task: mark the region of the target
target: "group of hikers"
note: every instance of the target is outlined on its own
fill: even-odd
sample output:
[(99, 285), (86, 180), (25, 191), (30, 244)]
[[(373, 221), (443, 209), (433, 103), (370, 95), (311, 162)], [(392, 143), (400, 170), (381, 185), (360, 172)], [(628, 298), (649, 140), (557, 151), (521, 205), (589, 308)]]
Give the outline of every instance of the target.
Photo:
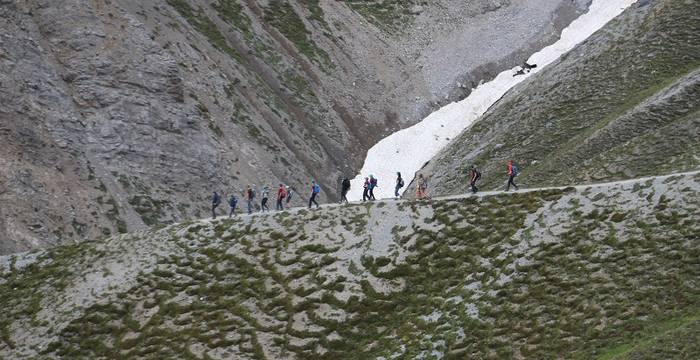
[[(280, 183), (276, 195), (276, 211), (284, 211), (285, 204), (289, 205), (296, 192), (294, 187)], [(378, 186), (378, 180), (374, 175), (370, 175), (364, 180), (362, 202), (376, 200), (374, 191)], [(416, 200), (430, 200), (428, 193), (428, 182), (422, 173), (418, 173), (416, 180)], [(257, 193), (255, 188), (248, 184), (246, 189), (241, 191), (241, 196), (246, 201), (248, 215), (255, 211), (255, 200)], [(518, 187), (514, 181), (515, 177), (519, 174), (519, 169), (511, 159), (507, 164), (508, 181), (505, 190), (509, 192), (511, 185), (518, 191)], [(472, 193), (478, 192), (477, 184), (481, 178), (481, 172), (472, 164), (468, 170), (469, 186)], [(311, 192), (308, 204), (310, 210), (314, 204), (318, 209), (319, 205), (317, 199), (321, 191), (319, 184), (312, 180), (311, 185)], [(345, 176), (341, 181), (341, 195), (340, 204), (349, 203), (347, 195), (351, 187), (351, 181)], [(268, 203), (271, 189), (267, 186), (263, 186), (261, 193), (260, 212), (269, 211)], [(400, 192), (405, 184), (400, 172), (397, 173), (394, 190), (395, 199), (400, 199)], [(216, 218), (216, 210), (222, 201), (221, 195), (215, 191), (212, 198), (212, 218)], [(231, 194), (228, 201), (230, 207), (229, 218), (235, 214), (238, 203), (238, 198), (235, 194)]]
[[(284, 211), (285, 205), (289, 205), (297, 191), (294, 187), (280, 183), (276, 195), (276, 211)], [(247, 213), (252, 214), (256, 209), (255, 200), (257, 196), (257, 192), (255, 188), (248, 184), (245, 189), (241, 191), (241, 196), (246, 203)], [(260, 212), (270, 211), (268, 204), (270, 196), (270, 188), (267, 186), (263, 186), (260, 195), (261, 199), (260, 204)], [(319, 185), (314, 181), (311, 182), (311, 196), (309, 200), (309, 208), (314, 204), (317, 208), (320, 206), (317, 201), (317, 197), (320, 193), (321, 189)], [(212, 198), (212, 217), (216, 219), (216, 209), (222, 204), (222, 196), (214, 190)], [(230, 205), (229, 218), (235, 214), (239, 200), (235, 193), (232, 193), (228, 199), (229, 207)]]

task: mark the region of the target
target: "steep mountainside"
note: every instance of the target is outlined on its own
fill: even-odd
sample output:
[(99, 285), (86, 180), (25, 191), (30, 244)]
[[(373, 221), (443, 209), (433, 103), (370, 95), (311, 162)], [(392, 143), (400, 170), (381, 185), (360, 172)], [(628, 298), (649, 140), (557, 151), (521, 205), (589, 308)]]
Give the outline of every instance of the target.
[(324, 200), (334, 199), (337, 178), (342, 174), (351, 175), (358, 169), (367, 149), (382, 136), (415, 122), (441, 104), (464, 97), (476, 83), (522, 61), (528, 54), (556, 39), (559, 30), (587, 8), (588, 0), (361, 1), (275, 0), (0, 0), (0, 149), (0, 254), (88, 237), (93, 238), (203, 214), (211, 189), (231, 193), (247, 184), (274, 185), (281, 181), (303, 189), (314, 177), (324, 185)]
[(700, 166), (700, 148), (698, 141), (700, 134), (700, 4), (695, 1), (640, 1), (557, 62), (514, 88), (479, 120), (429, 163), (422, 171), (431, 176), (431, 189), (436, 194), (462, 193), (466, 188), (466, 168), (473, 163), (482, 169), (484, 188), (500, 188), (505, 185), (507, 160), (512, 159), (520, 164), (521, 172), (517, 182), (527, 186), (561, 185), (610, 180), (696, 169)]
[(43, 358), (318, 359), (424, 358), (486, 358), (577, 359), (612, 358), (692, 359), (698, 356), (697, 332), (700, 325), (700, 174), (696, 173), (582, 187), (437, 200), (431, 203), (392, 201), (237, 217), (232, 220), (198, 221), (23, 254), (0, 257), (0, 357), (11, 359)]

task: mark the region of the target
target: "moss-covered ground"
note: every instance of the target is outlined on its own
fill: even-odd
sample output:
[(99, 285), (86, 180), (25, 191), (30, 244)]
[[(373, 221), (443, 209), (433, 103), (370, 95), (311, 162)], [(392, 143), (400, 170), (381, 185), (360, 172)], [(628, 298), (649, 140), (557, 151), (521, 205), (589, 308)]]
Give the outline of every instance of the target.
[(414, 358), (558, 358), (589, 359), (692, 358), (698, 355), (697, 334), (700, 314), (700, 243), (697, 236), (700, 226), (700, 175), (688, 175), (578, 189), (571, 188), (424, 202), (382, 202), (185, 223), (159, 229), (3, 259), (0, 281), (0, 306), (4, 309), (0, 329), (0, 356), (10, 358), (182, 358), (197, 359), (228, 358), (254, 359), (311, 358), (325, 359)]

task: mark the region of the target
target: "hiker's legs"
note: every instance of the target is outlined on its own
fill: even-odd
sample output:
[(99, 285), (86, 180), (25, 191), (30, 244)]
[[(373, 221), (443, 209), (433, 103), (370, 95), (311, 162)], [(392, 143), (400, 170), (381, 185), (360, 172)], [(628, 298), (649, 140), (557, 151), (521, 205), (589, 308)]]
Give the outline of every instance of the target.
[(253, 208), (252, 202), (253, 201), (249, 200), (247, 201), (248, 213), (248, 214), (252, 214)]
[(472, 192), (472, 193), (476, 193), (478, 190), (475, 184), (475, 181), (472, 181), (470, 184), (470, 185)]
[(374, 189), (373, 188), (369, 190), (369, 199), (371, 200), (375, 200), (375, 197), (373, 191)]
[(278, 199), (277, 204), (277, 210), (280, 211), (284, 210), (283, 203), (283, 199), (279, 198), (281, 199)]
[(235, 207), (231, 207), (229, 215), (229, 218), (233, 217), (231, 216), (234, 215), (235, 211)]
[(400, 187), (397, 185), (395, 188), (395, 197), (397, 198), (399, 197), (399, 193)]
[(514, 182), (514, 176), (512, 175), (510, 175), (508, 181), (507, 188), (506, 186), (506, 191), (508, 191), (509, 190), (511, 185), (517, 190), (518, 188), (516, 184)]
[(368, 190), (366, 187), (363, 191), (363, 202), (366, 201), (367, 201), (368, 197)]
[(217, 206), (216, 205), (212, 205), (212, 218), (215, 219), (216, 219), (216, 211), (215, 211)]

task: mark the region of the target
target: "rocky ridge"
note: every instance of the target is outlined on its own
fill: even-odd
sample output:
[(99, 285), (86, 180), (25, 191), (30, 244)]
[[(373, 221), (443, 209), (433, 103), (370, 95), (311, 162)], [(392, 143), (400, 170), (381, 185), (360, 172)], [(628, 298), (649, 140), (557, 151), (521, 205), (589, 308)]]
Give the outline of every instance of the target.
[(690, 173), (587, 186), (535, 190), (513, 194), (468, 195), (431, 202), (391, 201), (323, 207), (319, 210), (295, 209), (287, 212), (191, 222), (28, 253), (0, 257), (0, 303), (5, 315), (0, 322), (0, 356), (8, 358), (133, 358), (242, 359), (495, 358), (623, 358), (695, 358), (698, 354), (696, 338), (700, 315), (699, 280), (700, 173)]

